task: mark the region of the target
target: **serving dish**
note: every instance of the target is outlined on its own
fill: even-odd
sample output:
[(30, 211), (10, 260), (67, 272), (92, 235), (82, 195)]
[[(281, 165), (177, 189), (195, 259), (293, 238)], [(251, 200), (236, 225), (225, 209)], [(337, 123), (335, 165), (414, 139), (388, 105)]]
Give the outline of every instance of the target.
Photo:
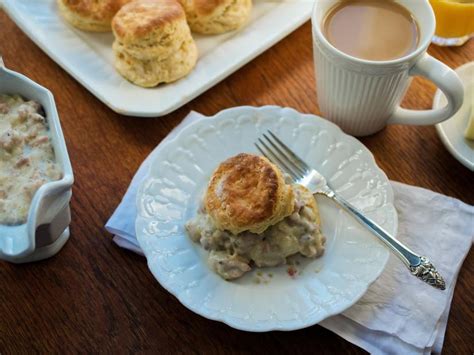
[[(441, 140), (449, 152), (462, 164), (472, 171), (474, 171), (474, 141), (467, 140), (464, 136), (464, 132), (468, 124), (470, 114), (470, 110), (474, 110), (474, 62), (469, 62), (459, 67), (455, 70), (464, 85), (465, 91), (464, 103), (457, 113), (447, 120), (436, 125), (437, 132)], [(443, 107), (447, 103), (446, 98), (440, 90), (437, 90), (433, 102), (433, 108)]]
[[(267, 268), (251, 272), (234, 282), (225, 282), (205, 264), (206, 252), (188, 238), (183, 225), (196, 213), (202, 193), (213, 170), (221, 161), (240, 152), (257, 153), (253, 143), (265, 130), (270, 129), (285, 142), (292, 142), (292, 147), (305, 161), (318, 167), (338, 193), (395, 236), (397, 229), (397, 217), (393, 202), (393, 193), (387, 177), (377, 166), (371, 153), (356, 139), (345, 134), (335, 125), (317, 116), (299, 113), (291, 109), (272, 106), (260, 107), (242, 107), (225, 110), (210, 118), (199, 120), (184, 128), (175, 138), (164, 145), (151, 164), (148, 175), (142, 183), (137, 196), (136, 236), (147, 259), (149, 268), (160, 284), (191, 310), (207, 318), (221, 321), (235, 328), (249, 331), (294, 330), (315, 324), (328, 317), (342, 312), (357, 301), (382, 271), (390, 253), (372, 235), (327, 199), (318, 197), (323, 233), (327, 239), (325, 254), (320, 259), (300, 260), (298, 277), (291, 277), (286, 267)], [(258, 282), (259, 272), (263, 272), (264, 282)]]
[(250, 23), (242, 30), (215, 36), (206, 36), (193, 34), (199, 51), (199, 59), (196, 68), (186, 77), (174, 83), (160, 86), (150, 89), (141, 88), (130, 83), (121, 77), (114, 69), (112, 47), (113, 37), (111, 33), (100, 34), (84, 32), (73, 28), (64, 22), (59, 14), (54, 0), (3, 0), (3, 7), (13, 21), (41, 48), (64, 69), (100, 100), (113, 110), (125, 115), (151, 117), (164, 115), (178, 108), (202, 93), (250, 61), (294, 30), (310, 18), (312, 2), (307, 0), (277, 1), (255, 0)]
[(27, 99), (34, 100), (42, 104), (49, 127), (51, 139), (56, 159), (63, 173), (63, 177), (59, 180), (49, 182), (41, 186), (36, 192), (31, 203), (28, 214), (27, 222), (19, 225), (0, 225), (0, 259), (18, 263), (35, 261), (47, 258), (57, 253), (69, 238), (69, 224), (71, 219), (69, 205), (72, 193), (73, 173), (53, 96), (51, 92), (23, 75), (12, 71), (5, 68), (0, 57), (0, 94), (18, 94)]

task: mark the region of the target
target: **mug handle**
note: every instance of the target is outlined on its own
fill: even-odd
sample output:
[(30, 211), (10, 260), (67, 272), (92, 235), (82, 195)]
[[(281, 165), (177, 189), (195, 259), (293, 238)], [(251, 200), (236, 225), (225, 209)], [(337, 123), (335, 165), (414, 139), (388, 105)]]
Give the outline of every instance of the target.
[(415, 64), (410, 70), (409, 75), (414, 76), (419, 75), (425, 77), (437, 85), (447, 98), (447, 105), (442, 108), (431, 110), (411, 110), (398, 107), (388, 122), (388, 124), (430, 125), (439, 123), (446, 120), (454, 115), (462, 105), (464, 97), (464, 88), (458, 76), (453, 70), (443, 63), (425, 53)]

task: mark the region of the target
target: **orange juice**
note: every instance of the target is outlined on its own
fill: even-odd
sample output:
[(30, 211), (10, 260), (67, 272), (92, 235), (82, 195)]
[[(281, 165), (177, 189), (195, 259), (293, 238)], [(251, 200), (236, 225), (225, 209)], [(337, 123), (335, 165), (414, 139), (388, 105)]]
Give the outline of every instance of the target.
[(436, 36), (444, 38), (458, 38), (472, 35), (474, 32), (474, 0), (429, 0), (431, 4), (435, 14), (437, 24), (436, 25)]

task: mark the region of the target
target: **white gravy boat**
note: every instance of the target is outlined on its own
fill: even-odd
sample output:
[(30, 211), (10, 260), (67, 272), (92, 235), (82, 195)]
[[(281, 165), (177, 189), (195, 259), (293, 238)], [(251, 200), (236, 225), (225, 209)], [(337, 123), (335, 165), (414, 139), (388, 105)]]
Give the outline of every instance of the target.
[(43, 107), (49, 128), (56, 159), (63, 173), (63, 177), (59, 180), (46, 183), (37, 190), (30, 206), (26, 223), (19, 225), (0, 225), (0, 259), (16, 263), (30, 262), (44, 259), (52, 256), (58, 252), (69, 238), (69, 224), (71, 219), (69, 204), (72, 195), (73, 173), (53, 96), (50, 91), (34, 82), (23, 75), (6, 69), (0, 56), (0, 94), (18, 94), (28, 100), (34, 100), (40, 103)]

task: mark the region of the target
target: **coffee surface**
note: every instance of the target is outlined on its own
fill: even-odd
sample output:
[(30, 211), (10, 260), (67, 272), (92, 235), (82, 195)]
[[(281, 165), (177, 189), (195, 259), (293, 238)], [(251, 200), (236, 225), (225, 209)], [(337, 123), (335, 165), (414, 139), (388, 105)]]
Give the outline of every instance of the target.
[(369, 0), (347, 0), (335, 5), (328, 13), (323, 21), (323, 32), (328, 41), (335, 47), (349, 55), (363, 59), (377, 61), (385, 61), (400, 58), (410, 53), (416, 49), (419, 39), (419, 31), (416, 21), (408, 10), (399, 4), (393, 1)]

